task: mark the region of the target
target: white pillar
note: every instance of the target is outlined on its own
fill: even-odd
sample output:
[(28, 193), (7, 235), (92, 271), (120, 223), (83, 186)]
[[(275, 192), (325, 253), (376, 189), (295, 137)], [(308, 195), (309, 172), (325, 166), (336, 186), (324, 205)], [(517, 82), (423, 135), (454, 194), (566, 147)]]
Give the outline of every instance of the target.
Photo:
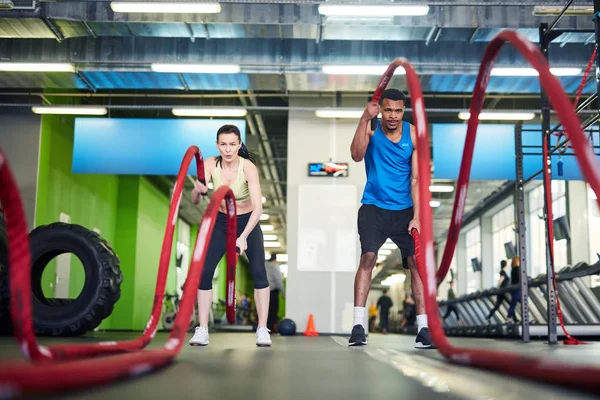
[(457, 292), (457, 296), (466, 294), (467, 290), (467, 268), (470, 268), (470, 261), (467, 260), (466, 253), (466, 238), (464, 234), (460, 234), (456, 249), (457, 263), (457, 283), (456, 288)]
[(492, 226), (492, 220), (491, 216), (483, 216), (481, 219), (481, 245), (482, 267), (482, 289), (487, 289), (494, 286), (494, 268), (493, 249)]
[[(309, 315), (313, 313), (316, 330), (322, 333), (348, 333), (352, 330), (354, 279), (359, 262), (360, 250), (357, 231), (357, 213), (366, 180), (364, 162), (356, 163), (351, 159), (350, 146), (358, 120), (326, 119), (317, 118), (313, 112), (307, 111), (290, 110), (288, 128), (287, 197), (287, 234), (288, 266), (286, 316), (295, 321), (300, 332), (305, 329)], [(349, 177), (308, 177), (308, 164), (312, 162), (347, 162), (349, 166)], [(344, 234), (348, 238), (342, 239), (337, 244), (326, 249), (317, 249), (327, 241), (310, 239), (335, 232), (337, 226), (349, 228)], [(330, 215), (322, 211), (314, 211), (314, 204), (350, 207), (338, 222), (332, 222)], [(330, 102), (315, 98), (298, 98), (290, 97), (290, 107), (312, 106), (334, 106)], [(302, 215), (309, 216), (315, 227), (308, 238), (299, 242), (306, 232), (299, 232), (307, 221), (298, 219)], [(303, 194), (313, 185), (325, 185), (322, 192), (308, 200)], [(315, 253), (327, 256), (317, 256), (311, 264), (306, 258), (307, 241), (314, 245)], [(343, 186), (352, 193), (351, 198), (337, 198), (333, 192), (341, 189), (334, 186)], [(366, 310), (364, 326), (368, 326), (368, 310)], [(358, 107), (364, 106), (364, 102), (352, 105)], [(314, 219), (324, 221), (320, 226)]]

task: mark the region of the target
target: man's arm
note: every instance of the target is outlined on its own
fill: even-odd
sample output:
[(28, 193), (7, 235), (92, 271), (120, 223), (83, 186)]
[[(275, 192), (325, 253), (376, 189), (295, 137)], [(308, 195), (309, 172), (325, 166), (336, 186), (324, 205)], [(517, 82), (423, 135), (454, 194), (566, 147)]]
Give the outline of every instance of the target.
[(418, 184), (419, 186), (418, 161), (418, 154), (416, 146), (416, 131), (414, 126), (410, 124), (410, 130), (411, 138), (413, 145), (413, 150), (411, 162), (411, 195), (413, 203), (413, 209), (414, 213), (413, 220), (409, 224), (408, 230), (411, 232), (412, 228), (416, 228), (420, 233), (420, 214), (419, 195), (419, 191)]
[(375, 102), (369, 102), (367, 105), (357, 127), (351, 146), (351, 153), (352, 159), (356, 162), (362, 161), (366, 152), (373, 131), (370, 130), (370, 121), (379, 114), (379, 104)]

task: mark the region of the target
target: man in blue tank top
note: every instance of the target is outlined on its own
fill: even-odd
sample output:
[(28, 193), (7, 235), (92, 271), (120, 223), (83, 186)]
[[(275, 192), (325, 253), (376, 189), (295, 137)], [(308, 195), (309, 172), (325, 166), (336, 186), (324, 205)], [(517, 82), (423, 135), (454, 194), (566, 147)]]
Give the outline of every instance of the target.
[[(354, 285), (354, 321), (349, 346), (367, 345), (365, 332), (363, 327), (365, 306), (369, 292), (372, 272), (377, 260), (377, 253), (388, 237), (401, 249), (403, 260), (403, 267), (410, 270), (412, 290), (416, 305), (418, 331), (415, 348), (433, 348), (427, 324), (427, 317), (425, 313), (424, 288), (419, 276), (414, 255), (414, 243), (410, 232), (412, 228), (420, 229), (419, 220), (418, 187), (418, 159), (415, 151), (416, 137), (414, 126), (403, 120), (406, 97), (400, 90), (388, 89), (383, 94), (379, 104), (375, 102), (368, 102), (355, 133), (351, 146), (352, 159), (357, 162), (365, 161), (367, 179), (358, 215), (358, 229), (361, 245), (361, 258)], [(380, 112), (382, 116), (374, 132), (370, 129), (370, 120), (377, 117)]]

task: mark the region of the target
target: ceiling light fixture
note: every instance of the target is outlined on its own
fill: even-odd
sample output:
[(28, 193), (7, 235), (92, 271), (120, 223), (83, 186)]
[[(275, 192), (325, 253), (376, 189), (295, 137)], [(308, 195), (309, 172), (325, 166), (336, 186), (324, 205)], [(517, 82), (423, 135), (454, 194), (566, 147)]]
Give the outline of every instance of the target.
[(110, 3), (111, 8), (114, 12), (125, 13), (170, 13), (193, 14), (212, 14), (221, 12), (221, 7), (219, 3), (184, 2), (174, 2), (160, 1), (156, 2), (146, 1), (140, 2), (118, 1), (114, 1)]
[(429, 187), (430, 191), (430, 192), (449, 193), (454, 191), (454, 186), (450, 185), (432, 185)]
[(240, 108), (215, 108), (205, 107), (201, 108), (187, 107), (182, 107), (180, 108), (173, 108), (172, 112), (175, 116), (190, 117), (243, 117), (247, 115), (247, 110)]
[(429, 13), (429, 5), (402, 5), (398, 4), (390, 5), (355, 5), (333, 4), (321, 4), (318, 8), (319, 13), (326, 16), (348, 16), (365, 17), (388, 16), (423, 16)]
[(264, 247), (267, 248), (276, 248), (281, 247), (281, 243), (279, 242), (270, 242), (266, 241), (268, 242), (264, 242)]
[[(388, 66), (386, 65), (324, 65), (321, 69), (323, 73), (331, 75), (375, 75), (380, 76), (387, 70)], [(404, 75), (406, 72), (403, 67), (399, 66), (394, 73), (396, 75)]]
[(84, 106), (78, 107), (56, 106), (32, 106), (32, 111), (37, 114), (69, 115), (106, 115), (108, 110), (104, 107), (94, 107)]
[(27, 72), (74, 72), (75, 68), (73, 64), (67, 63), (37, 63), (15, 62), (0, 62), (0, 71)]
[[(532, 68), (508, 68), (498, 67), (491, 70), (491, 76), (511, 76), (515, 77), (524, 76), (537, 76), (539, 75), (536, 69)], [(550, 68), (551, 73), (556, 76), (576, 76), (582, 73), (582, 68)]]
[[(222, 64), (180, 64), (158, 63), (154, 63), (150, 66), (152, 71), (164, 73), (201, 73), (224, 74), (234, 74), (238, 73), (242, 70), (239, 65), (229, 64), (224, 65)], [(168, 3), (172, 5), (177, 3)]]
[(440, 206), (441, 204), (441, 202), (440, 201), (432, 200), (430, 202), (430, 207), (436, 208)]
[[(315, 110), (315, 116), (319, 118), (332, 118), (355, 119), (360, 119), (362, 115), (364, 110), (360, 109), (352, 109), (330, 108), (323, 108)], [(381, 118), (381, 114), (379, 114), (378, 117)]]
[[(535, 113), (520, 112), (483, 112), (479, 114), (479, 120), (530, 120), (535, 118)], [(468, 120), (470, 116), (470, 112), (460, 112), (457, 117), (462, 120)]]

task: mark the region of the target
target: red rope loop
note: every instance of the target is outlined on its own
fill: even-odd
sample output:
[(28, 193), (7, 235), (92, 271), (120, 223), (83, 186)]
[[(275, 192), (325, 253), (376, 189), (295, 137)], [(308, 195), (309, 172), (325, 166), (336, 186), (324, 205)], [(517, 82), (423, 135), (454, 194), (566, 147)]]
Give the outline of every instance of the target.
[(432, 213), (429, 204), (431, 197), (429, 190), (430, 180), (430, 161), (428, 126), (419, 79), (411, 64), (406, 59), (397, 59), (389, 67), (376, 90), (387, 84), (390, 69), (401, 65), (405, 68), (409, 92), (413, 105), (413, 112), (417, 136), (417, 149), (419, 156), (419, 197), (421, 220), (421, 232), (416, 244), (420, 248), (416, 258), (424, 285), (428, 323), (434, 345), (448, 359), (459, 364), (467, 364), (516, 376), (575, 387), (581, 390), (600, 391), (600, 382), (597, 378), (600, 368), (588, 366), (569, 366), (569, 374), (564, 374), (564, 365), (555, 366), (542, 358), (488, 350), (453, 347), (446, 337), (440, 322), (436, 297), (438, 284), (445, 276), (448, 271), (459, 233), (466, 198), (476, 132), (492, 67), (499, 51), (506, 42), (510, 42), (539, 73), (540, 81), (565, 129), (570, 133), (573, 146), (584, 177), (590, 184), (600, 200), (600, 168), (594, 154), (589, 147), (580, 122), (559, 81), (550, 72), (547, 62), (537, 47), (514, 31), (503, 31), (494, 38), (487, 48), (479, 71), (471, 104), (465, 144), (454, 208), (442, 265), (436, 275), (433, 250), (433, 230)]

